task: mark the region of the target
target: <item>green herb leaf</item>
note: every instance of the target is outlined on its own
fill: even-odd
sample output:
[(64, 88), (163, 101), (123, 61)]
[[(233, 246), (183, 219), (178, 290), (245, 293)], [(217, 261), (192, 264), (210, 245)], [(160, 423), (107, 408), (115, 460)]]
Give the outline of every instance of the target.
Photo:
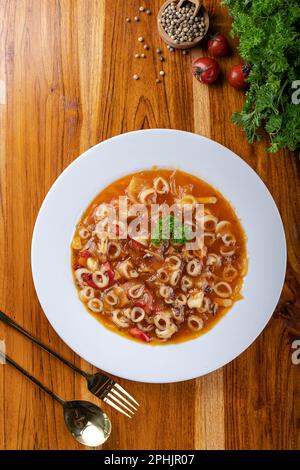
[(187, 226), (182, 224), (180, 220), (172, 215), (168, 216), (161, 216), (152, 234), (151, 243), (155, 245), (160, 245), (164, 241), (169, 240), (171, 244), (184, 244), (192, 239), (192, 230)]
[(233, 122), (242, 127), (250, 143), (260, 139), (260, 128), (264, 128), (270, 137), (271, 143), (268, 151), (275, 152), (284, 147), (294, 150), (300, 147), (300, 105), (292, 103), (293, 81), (299, 80), (300, 74), (300, 7), (299, 0), (289, 0), (289, 2), (280, 0), (223, 0), (223, 4), (227, 6), (233, 19), (233, 35), (239, 36), (239, 43), (240, 53), (245, 63), (253, 64), (248, 80), (250, 86), (246, 96), (243, 111), (233, 114)]

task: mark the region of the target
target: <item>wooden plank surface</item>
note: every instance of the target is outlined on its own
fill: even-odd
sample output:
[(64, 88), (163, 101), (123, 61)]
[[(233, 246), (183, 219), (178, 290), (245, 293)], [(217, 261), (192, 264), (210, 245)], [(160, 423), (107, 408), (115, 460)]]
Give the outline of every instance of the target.
[[(299, 220), (299, 157), (284, 151), (272, 156), (265, 153), (264, 143), (251, 146), (246, 143), (243, 133), (230, 122), (232, 112), (242, 107), (243, 94), (233, 90), (224, 82), (209, 88), (193, 81), (190, 71), (191, 55), (183, 56), (180, 52), (169, 53), (156, 34), (155, 15), (161, 4), (160, 0), (38, 0), (0, 0), (0, 264), (0, 307), (29, 330), (76, 364), (90, 371), (92, 367), (79, 358), (60, 340), (47, 321), (35, 296), (30, 267), (30, 244), (35, 218), (46, 193), (61, 171), (84, 150), (104, 139), (130, 130), (149, 128), (177, 128), (208, 136), (232, 149), (256, 170), (271, 192), (281, 212), (287, 236), (289, 260), (287, 283), (277, 312), (257, 341), (240, 357), (222, 369), (208, 376), (184, 383), (165, 385), (147, 385), (124, 381), (120, 381), (143, 405), (140, 414), (130, 421), (103, 405), (113, 420), (113, 433), (105, 449), (300, 449), (300, 367), (291, 363), (291, 341), (299, 332)], [(65, 431), (61, 409), (8, 366), (0, 366), (0, 449), (81, 449)], [(8, 353), (64, 397), (94, 400), (86, 391), (83, 380), (0, 323), (0, 339), (5, 339)], [(231, 25), (226, 11), (217, 0), (206, 0), (215, 30), (228, 34)], [(150, 48), (145, 59), (134, 59), (134, 52), (144, 52), (136, 39), (142, 35)], [(221, 63), (223, 74), (237, 59), (236, 53)], [(162, 66), (153, 50), (162, 47), (166, 61)], [(138, 7), (142, 4), (152, 9), (153, 15), (139, 14)], [(162, 67), (167, 75), (159, 85), (154, 82)], [(141, 76), (138, 82), (131, 79), (136, 72)], [(138, 24), (132, 20), (138, 13), (141, 19)], [(193, 51), (192, 56), (204, 53), (199, 49)], [(131, 23), (126, 23), (126, 17), (131, 17)]]

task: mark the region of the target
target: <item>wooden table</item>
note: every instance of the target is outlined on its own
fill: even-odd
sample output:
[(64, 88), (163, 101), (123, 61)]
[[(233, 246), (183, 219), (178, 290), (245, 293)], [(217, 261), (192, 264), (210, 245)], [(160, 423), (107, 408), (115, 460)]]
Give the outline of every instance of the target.
[[(92, 370), (63, 343), (50, 326), (40, 307), (34, 290), (30, 266), (30, 246), (33, 227), (38, 210), (49, 188), (65, 167), (86, 149), (105, 139), (134, 129), (155, 128), (182, 129), (211, 137), (240, 155), (260, 176), (271, 192), (280, 210), (286, 230), (289, 256), (288, 276), (280, 306), (264, 331), (251, 347), (232, 363), (210, 375), (189, 382), (167, 385), (151, 385), (120, 381), (143, 405), (136, 419), (130, 420), (105, 407), (113, 422), (113, 431), (105, 449), (300, 449), (300, 366), (291, 364), (292, 338), (299, 334), (299, 208), (299, 158), (286, 151), (271, 156), (265, 153), (265, 142), (258, 145), (247, 145), (243, 132), (230, 122), (232, 112), (241, 108), (244, 94), (232, 89), (224, 82), (212, 87), (205, 86), (192, 79), (190, 68), (191, 56), (183, 56), (180, 52), (169, 53), (158, 37), (155, 16), (161, 4), (160, 0), (7, 0), (0, 1), (0, 264), (0, 307), (33, 333), (79, 366)], [(9, 366), (0, 366), (0, 449), (81, 449), (66, 433), (60, 407)], [(65, 398), (93, 399), (86, 391), (84, 381), (17, 334), (0, 324), (0, 339), (5, 339), (8, 353)], [(218, 1), (206, 0), (216, 30), (228, 34), (230, 27), (229, 17)], [(134, 59), (134, 53), (144, 51), (136, 39), (142, 35), (151, 48), (146, 59)], [(220, 62), (223, 73), (238, 60), (236, 54)], [(154, 51), (160, 46), (167, 61), (162, 65)], [(153, 14), (137, 13), (141, 4), (152, 8)], [(154, 83), (161, 68), (167, 72), (161, 84)], [(139, 82), (131, 79), (136, 72), (141, 76)], [(137, 23), (132, 19), (138, 14), (142, 20)], [(203, 54), (200, 48), (191, 55)], [(131, 17), (131, 23), (126, 23), (126, 17)]]

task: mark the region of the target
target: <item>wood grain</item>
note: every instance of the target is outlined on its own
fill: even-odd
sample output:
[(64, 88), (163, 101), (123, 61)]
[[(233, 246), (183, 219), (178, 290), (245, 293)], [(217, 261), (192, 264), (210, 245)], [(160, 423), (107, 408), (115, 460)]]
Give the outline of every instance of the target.
[[(143, 405), (140, 413), (131, 422), (103, 405), (113, 421), (113, 433), (105, 449), (300, 449), (300, 367), (291, 363), (291, 341), (299, 332), (299, 283), (300, 279), (299, 246), (299, 159), (286, 150), (270, 156), (264, 150), (265, 143), (248, 145), (242, 132), (230, 122), (231, 113), (242, 106), (243, 94), (232, 90), (223, 79), (218, 85), (208, 88), (193, 80), (190, 71), (190, 58), (206, 52), (198, 48), (188, 56), (168, 52), (156, 31), (156, 16), (162, 1), (156, 0), (141, 2), (153, 11), (151, 17), (137, 11), (141, 1), (103, 0), (0, 0), (0, 135), (0, 307), (28, 329), (70, 360), (90, 371), (92, 367), (79, 358), (60, 340), (47, 321), (37, 301), (30, 271), (30, 244), (35, 218), (46, 193), (61, 171), (83, 151), (102, 140), (130, 130), (149, 128), (174, 128), (194, 132), (210, 137), (232, 149), (254, 168), (270, 190), (279, 208), (285, 227), (288, 245), (289, 266), (286, 285), (276, 313), (256, 342), (237, 359), (222, 369), (199, 379), (183, 383), (164, 385), (150, 385), (120, 381)], [(81, 449), (65, 431), (61, 409), (8, 366), (0, 366), (0, 449)], [(5, 338), (8, 353), (66, 399), (79, 398), (97, 401), (86, 390), (83, 380), (22, 338), (0, 324), (0, 339)], [(207, 0), (205, 4), (215, 30), (228, 34), (231, 25), (226, 11), (218, 1)], [(223, 75), (238, 58), (236, 52), (221, 62)], [(136, 39), (143, 35), (151, 50), (145, 51)], [(155, 50), (159, 46), (167, 62), (159, 62)], [(155, 81), (162, 68), (167, 73), (159, 85)], [(145, 52), (146, 59), (134, 59), (134, 52)], [(132, 21), (135, 15), (140, 15), (141, 22)], [(141, 79), (135, 82), (132, 77), (136, 72)], [(131, 17), (131, 23), (126, 23), (126, 17)]]

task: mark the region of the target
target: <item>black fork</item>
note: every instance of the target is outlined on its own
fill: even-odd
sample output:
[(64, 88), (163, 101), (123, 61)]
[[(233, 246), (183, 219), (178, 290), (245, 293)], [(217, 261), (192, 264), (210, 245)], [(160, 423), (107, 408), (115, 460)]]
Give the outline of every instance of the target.
[(139, 404), (127, 391), (116, 382), (104, 373), (100, 372), (93, 374), (88, 373), (79, 368), (57, 353), (31, 334), (7, 315), (0, 311), (0, 320), (14, 329), (32, 341), (44, 350), (59, 360), (74, 371), (82, 376), (86, 379), (88, 390), (97, 397), (118, 411), (130, 418), (134, 415), (138, 408)]

